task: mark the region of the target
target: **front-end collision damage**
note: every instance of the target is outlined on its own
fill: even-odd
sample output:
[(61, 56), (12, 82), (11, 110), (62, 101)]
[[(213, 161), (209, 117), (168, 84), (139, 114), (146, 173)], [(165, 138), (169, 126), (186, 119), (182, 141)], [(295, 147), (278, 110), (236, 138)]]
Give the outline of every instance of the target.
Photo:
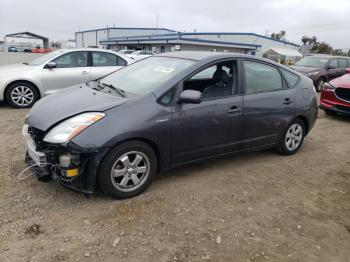
[[(72, 142), (69, 142), (65, 144), (51, 144), (44, 141), (43, 140), (45, 133), (32, 127), (27, 126), (23, 128), (23, 133), (27, 147), (26, 159), (25, 160), (26, 164), (31, 167), (33, 173), (39, 180), (44, 181), (55, 180), (60, 184), (75, 191), (82, 192), (89, 195), (95, 191), (97, 170), (102, 159), (107, 152), (109, 148), (82, 148)], [(35, 151), (30, 151), (30, 143), (35, 143)], [(45, 156), (40, 159), (36, 158), (36, 155)], [(25, 133), (27, 129), (27, 135)]]

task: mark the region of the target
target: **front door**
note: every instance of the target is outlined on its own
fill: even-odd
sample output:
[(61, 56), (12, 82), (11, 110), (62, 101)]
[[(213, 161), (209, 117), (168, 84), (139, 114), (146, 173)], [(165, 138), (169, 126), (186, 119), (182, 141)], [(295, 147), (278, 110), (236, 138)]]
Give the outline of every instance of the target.
[(183, 82), (180, 92), (184, 90), (196, 90), (202, 92), (202, 101), (198, 104), (175, 104), (172, 109), (171, 160), (173, 165), (222, 154), (239, 149), (240, 147), (243, 105), (243, 96), (238, 94), (237, 65), (237, 61), (224, 61), (216, 64), (211, 65)]
[(295, 116), (295, 89), (289, 88), (283, 79), (281, 74), (275, 66), (266, 63), (251, 61), (243, 61), (245, 76), (244, 116), (242, 145), (242, 149), (254, 148), (257, 147), (271, 145), (277, 142), (282, 131), (285, 129)]
[(88, 52), (84, 51), (68, 52), (57, 58), (52, 61), (56, 63), (56, 68), (49, 69), (44, 66), (43, 71), (43, 85), (45, 90), (45, 94), (55, 93), (62, 90), (62, 89), (86, 82), (90, 80), (90, 67), (88, 67)]

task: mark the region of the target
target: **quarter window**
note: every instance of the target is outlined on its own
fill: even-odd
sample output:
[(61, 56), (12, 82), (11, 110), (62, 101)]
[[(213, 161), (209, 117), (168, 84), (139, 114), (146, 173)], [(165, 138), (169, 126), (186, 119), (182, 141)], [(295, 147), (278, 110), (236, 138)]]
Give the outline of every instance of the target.
[(59, 68), (64, 68), (83, 67), (87, 67), (88, 63), (87, 52), (83, 51), (78, 51), (80, 52), (71, 52), (63, 55), (53, 60), (56, 64), (56, 67)]
[(281, 76), (278, 70), (274, 67), (265, 64), (249, 61), (244, 61), (245, 76), (245, 80), (246, 94), (249, 94), (265, 92), (283, 89), (283, 84)]
[(282, 68), (281, 67), (281, 71), (288, 84), (289, 87), (293, 87), (298, 81), (300, 77), (295, 74), (289, 71)]
[(104, 52), (92, 52), (92, 57), (93, 65), (94, 67), (109, 66), (125, 66), (126, 64), (126, 62), (124, 60), (117, 56), (113, 54)]

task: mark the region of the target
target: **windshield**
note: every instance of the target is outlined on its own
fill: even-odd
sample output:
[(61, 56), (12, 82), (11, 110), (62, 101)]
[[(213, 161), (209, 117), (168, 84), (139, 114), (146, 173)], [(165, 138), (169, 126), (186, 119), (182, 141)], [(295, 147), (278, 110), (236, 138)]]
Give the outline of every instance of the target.
[(134, 50), (124, 50), (126, 51), (122, 51), (122, 53), (126, 54), (130, 54), (134, 52)]
[(105, 84), (112, 85), (128, 93), (139, 95), (148, 93), (154, 90), (163, 83), (182, 71), (194, 64), (196, 61), (184, 59), (164, 57), (151, 57), (132, 64), (101, 79), (101, 83)]
[(27, 63), (28, 65), (35, 66), (41, 65), (47, 62), (53, 58), (60, 54), (63, 54), (63, 52), (59, 51), (53, 51), (51, 52), (46, 54), (39, 57), (35, 59), (30, 62)]
[(313, 67), (320, 68), (324, 68), (326, 65), (328, 61), (328, 59), (327, 58), (313, 57), (306, 57), (300, 60), (294, 65), (298, 66)]

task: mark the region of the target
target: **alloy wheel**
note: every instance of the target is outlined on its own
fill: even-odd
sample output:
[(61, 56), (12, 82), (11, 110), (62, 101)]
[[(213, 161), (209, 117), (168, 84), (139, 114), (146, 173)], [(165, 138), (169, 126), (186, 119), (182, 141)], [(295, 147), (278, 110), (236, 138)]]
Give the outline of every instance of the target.
[(14, 88), (11, 93), (11, 99), (16, 105), (21, 106), (21, 107), (30, 105), (33, 102), (34, 98), (34, 93), (31, 88), (30, 88), (26, 86), (18, 86)]
[(148, 177), (150, 172), (150, 162), (148, 157), (144, 153), (136, 151), (132, 151), (124, 154), (117, 159), (113, 165), (111, 172), (111, 180), (114, 187), (119, 190), (124, 192), (128, 192), (136, 190), (144, 184)]
[(294, 123), (294, 124), (290, 126), (286, 134), (285, 139), (285, 143), (286, 147), (289, 151), (293, 151), (297, 149), (301, 143), (302, 142), (303, 134), (303, 129), (301, 125), (297, 123)]

